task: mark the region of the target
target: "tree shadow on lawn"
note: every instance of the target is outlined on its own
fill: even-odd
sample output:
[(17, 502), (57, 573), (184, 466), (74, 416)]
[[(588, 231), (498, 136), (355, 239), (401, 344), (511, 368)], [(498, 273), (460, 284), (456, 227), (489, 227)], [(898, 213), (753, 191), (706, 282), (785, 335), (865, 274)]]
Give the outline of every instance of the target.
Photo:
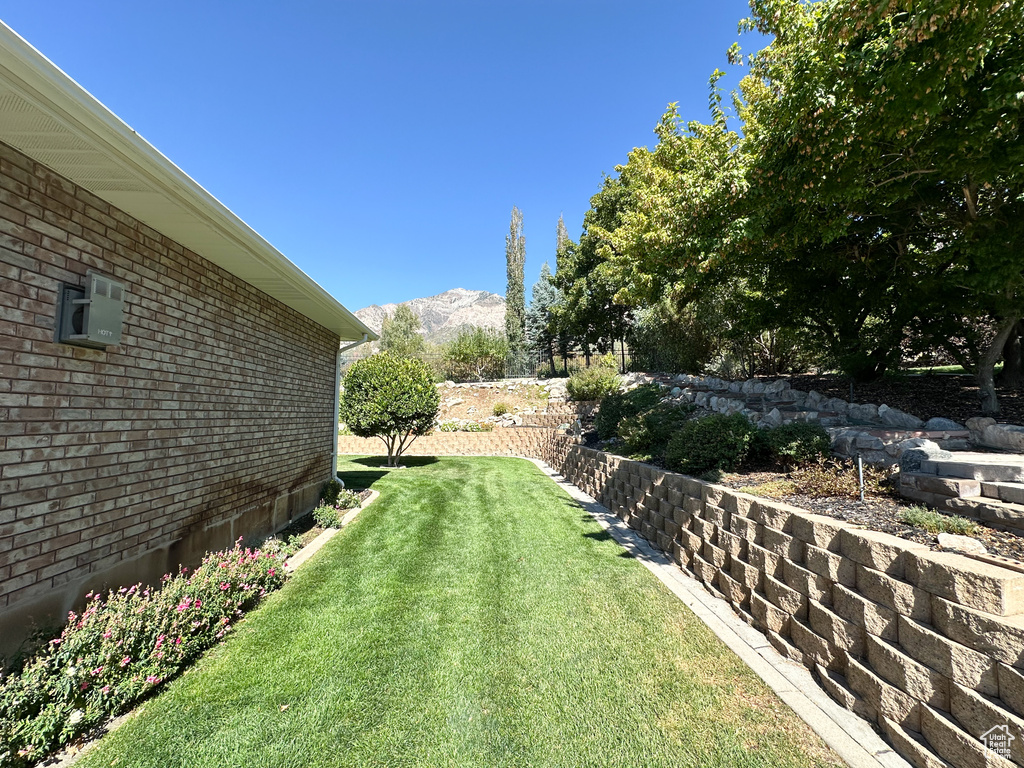
[[(387, 456), (370, 456), (370, 457), (344, 458), (345, 463), (351, 465), (362, 465), (368, 469), (342, 469), (336, 473), (344, 482), (347, 489), (370, 489), (375, 482), (388, 475), (394, 468), (385, 467)], [(405, 457), (401, 458), (402, 466), (406, 468), (427, 466), (438, 461), (436, 457), (427, 456), (423, 457)]]

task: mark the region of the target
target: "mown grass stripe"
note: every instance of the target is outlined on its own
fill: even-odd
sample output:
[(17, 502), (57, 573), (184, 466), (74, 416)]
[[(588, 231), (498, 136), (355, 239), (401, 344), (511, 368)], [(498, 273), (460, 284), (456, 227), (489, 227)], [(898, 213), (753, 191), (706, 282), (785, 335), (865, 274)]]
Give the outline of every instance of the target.
[(839, 763), (810, 730), (645, 569), (624, 554), (605, 532), (532, 464), (515, 459), (448, 458), (387, 473), (370, 462), (342, 464), (350, 485), (357, 472), (382, 495), (342, 531), (277, 594), (242, 624), (236, 634), (89, 754), (83, 766), (550, 766), (807, 766)]

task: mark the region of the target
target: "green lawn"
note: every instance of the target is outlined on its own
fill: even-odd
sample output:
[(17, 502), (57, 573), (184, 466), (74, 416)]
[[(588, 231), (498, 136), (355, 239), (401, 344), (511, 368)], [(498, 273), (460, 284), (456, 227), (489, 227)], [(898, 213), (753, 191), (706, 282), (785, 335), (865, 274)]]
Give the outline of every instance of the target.
[(447, 458), (438, 461), (409, 459), (410, 468), (387, 472), (369, 460), (341, 462), (347, 485), (372, 484), (382, 496), (240, 626), (236, 634), (99, 744), (80, 766), (297, 766), (596, 766), (795, 766), (840, 764), (834, 754), (641, 565), (629, 557), (552, 482), (528, 462), (519, 459)]

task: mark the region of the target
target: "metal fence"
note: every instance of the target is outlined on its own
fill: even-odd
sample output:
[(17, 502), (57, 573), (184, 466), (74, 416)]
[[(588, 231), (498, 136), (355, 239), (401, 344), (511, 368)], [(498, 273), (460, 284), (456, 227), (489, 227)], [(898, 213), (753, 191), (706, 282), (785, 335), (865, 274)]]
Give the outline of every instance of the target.
[[(554, 372), (548, 359), (530, 351), (519, 356), (511, 355), (502, 360), (486, 357), (470, 362), (456, 363), (443, 353), (420, 353), (417, 358), (423, 360), (435, 373), (439, 380), (468, 381), (491, 381), (504, 379), (561, 377), (587, 366), (587, 357), (581, 352), (571, 353), (564, 358), (556, 354)], [(355, 362), (370, 357), (372, 353), (357, 349), (342, 356), (342, 372)], [(621, 371), (628, 371), (631, 359), (628, 348), (622, 348), (617, 343), (613, 353)], [(590, 363), (595, 365), (601, 355), (595, 352), (591, 354)]]

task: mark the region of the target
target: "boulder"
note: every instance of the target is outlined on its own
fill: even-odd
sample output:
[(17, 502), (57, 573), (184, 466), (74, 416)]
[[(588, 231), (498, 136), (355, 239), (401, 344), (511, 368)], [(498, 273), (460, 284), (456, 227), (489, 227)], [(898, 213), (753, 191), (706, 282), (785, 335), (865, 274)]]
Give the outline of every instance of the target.
[(930, 431), (960, 431), (966, 428), (953, 420), (940, 417), (934, 417), (925, 422), (923, 429)]
[(952, 454), (942, 448), (933, 441), (921, 438), (907, 439), (898, 444), (897, 457), (901, 472), (919, 472), (923, 461), (952, 458)]
[(941, 549), (954, 552), (958, 552), (966, 554), (987, 554), (987, 549), (982, 542), (972, 537), (947, 533), (940, 533), (938, 536), (938, 543)]
[(872, 422), (878, 419), (878, 406), (871, 404), (850, 404), (847, 411), (849, 416), (860, 421)]
[(911, 429), (918, 429), (925, 423), (919, 418), (883, 404), (878, 407), (878, 416), (882, 423), (888, 426)]

